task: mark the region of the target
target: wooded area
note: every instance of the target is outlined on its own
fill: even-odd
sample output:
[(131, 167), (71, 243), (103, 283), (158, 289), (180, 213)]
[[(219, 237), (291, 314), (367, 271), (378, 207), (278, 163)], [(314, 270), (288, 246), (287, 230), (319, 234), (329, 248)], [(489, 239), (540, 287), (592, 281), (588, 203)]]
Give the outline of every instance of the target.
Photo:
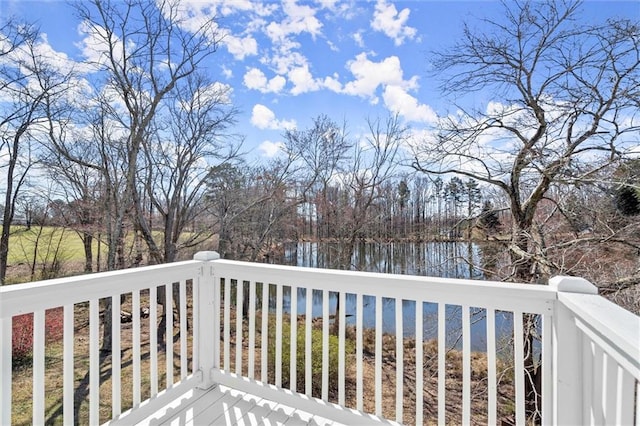
[[(96, 1), (75, 4), (85, 31), (96, 39), (91, 57), (74, 69), (62, 68), (43, 47), (37, 28), (11, 18), (2, 21), (0, 57), (2, 172), (5, 192), (0, 251), (0, 280), (5, 281), (12, 225), (61, 227), (78, 233), (84, 244), (84, 272), (166, 262), (189, 257), (196, 248), (218, 249), (224, 257), (257, 261), (277, 253), (283, 241), (328, 240), (344, 242), (345, 252), (340, 267), (349, 268), (354, 244), (359, 241), (475, 239), (504, 241), (511, 259), (491, 273), (500, 279), (544, 283), (554, 273), (582, 274), (613, 292), (639, 281), (638, 261), (639, 161), (633, 153), (638, 144), (639, 71), (639, 23), (623, 19), (577, 28), (571, 20), (580, 10), (580, 2), (506, 5), (504, 22), (487, 22), (492, 31), (478, 34), (466, 26), (465, 37), (447, 51), (433, 52), (427, 59), (442, 82), (443, 98), (488, 89), (496, 95), (489, 108), (466, 109), (451, 100), (458, 113), (442, 115), (432, 132), (420, 138), (396, 116), (366, 119), (367, 132), (353, 136), (348, 122), (339, 123), (320, 111), (310, 128), (286, 130), (280, 155), (259, 164), (249, 164), (243, 155), (241, 130), (234, 127), (237, 112), (228, 95), (230, 89), (204, 71), (206, 61), (214, 57), (221, 38), (212, 20), (193, 30), (179, 24), (177, 2), (164, 2), (161, 7), (142, 1), (120, 2)], [(614, 267), (598, 261), (610, 256), (621, 261)]]

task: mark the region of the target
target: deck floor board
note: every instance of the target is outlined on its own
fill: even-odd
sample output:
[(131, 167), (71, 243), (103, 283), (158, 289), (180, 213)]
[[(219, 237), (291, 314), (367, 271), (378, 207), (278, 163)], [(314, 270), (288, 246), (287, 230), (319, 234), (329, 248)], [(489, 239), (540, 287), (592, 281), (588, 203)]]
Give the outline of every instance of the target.
[(225, 386), (220, 385), (208, 390), (191, 389), (169, 404), (149, 416), (137, 424), (151, 426), (159, 425), (182, 426), (218, 425), (231, 426), (278, 425), (296, 426), (300, 425), (337, 426), (341, 425), (325, 418)]

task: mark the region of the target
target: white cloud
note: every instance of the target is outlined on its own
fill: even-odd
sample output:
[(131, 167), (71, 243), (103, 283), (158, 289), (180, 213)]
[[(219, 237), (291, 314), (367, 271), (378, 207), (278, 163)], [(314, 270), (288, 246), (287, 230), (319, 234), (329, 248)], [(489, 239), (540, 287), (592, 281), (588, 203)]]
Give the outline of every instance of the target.
[(227, 79), (231, 79), (233, 76), (233, 71), (225, 65), (222, 65), (222, 73)]
[(308, 62), (306, 57), (299, 52), (293, 51), (293, 49), (297, 49), (301, 45), (295, 43), (284, 45), (280, 45), (277, 53), (273, 55), (270, 59), (266, 58), (263, 58), (262, 62), (271, 66), (277, 74), (286, 74), (291, 69), (297, 66), (303, 66)]
[(434, 110), (429, 105), (417, 103), (419, 101), (400, 86), (390, 85), (385, 88), (383, 95), (385, 106), (392, 112), (400, 115), (408, 121), (427, 123), (435, 123), (438, 117)]
[(393, 39), (396, 46), (400, 45), (404, 42), (405, 38), (412, 39), (416, 36), (417, 30), (414, 28), (406, 25), (410, 12), (408, 7), (399, 12), (393, 3), (389, 4), (384, 0), (378, 0), (375, 7), (374, 17), (371, 26), (374, 30), (382, 32), (389, 37)]
[(314, 79), (307, 65), (303, 66), (297, 67), (290, 71), (288, 75), (289, 79), (293, 84), (294, 86), (291, 90), (292, 95), (296, 95), (307, 92), (319, 90), (321, 86), (321, 84), (318, 80)]
[(307, 5), (298, 5), (296, 0), (287, 0), (283, 2), (283, 11), (287, 16), (281, 23), (271, 22), (266, 28), (266, 35), (275, 43), (283, 42), (290, 34), (300, 34), (304, 32), (308, 33), (314, 38), (321, 34), (322, 24), (315, 16), (316, 10)]
[(296, 127), (296, 123), (295, 120), (280, 120), (276, 119), (275, 113), (265, 106), (261, 104), (257, 104), (253, 107), (251, 119), (251, 123), (255, 126), (261, 129), (281, 130), (286, 129), (292, 129)]
[(339, 0), (317, 0), (317, 2), (321, 4), (323, 8), (326, 8), (331, 10), (335, 9), (337, 1)]
[(200, 95), (199, 93), (200, 102), (209, 104), (214, 103), (230, 105), (232, 103), (231, 98), (232, 92), (233, 94), (233, 89), (230, 85), (218, 82), (215, 82), (203, 88), (202, 87)]
[(352, 37), (358, 47), (363, 48), (364, 48), (364, 42), (362, 34), (362, 31), (358, 31), (358, 32), (352, 34)]
[(252, 36), (238, 37), (234, 36), (228, 33), (223, 39), (223, 41), (227, 48), (229, 52), (233, 55), (236, 60), (243, 60), (245, 57), (250, 56), (257, 55), (258, 51), (258, 47), (257, 42)]
[(627, 148), (625, 155), (627, 158), (636, 159), (640, 158), (640, 145), (635, 145)]
[(334, 73), (334, 76), (329, 76), (325, 78), (323, 82), (323, 86), (330, 90), (334, 92), (339, 93), (342, 91), (342, 85), (338, 80), (338, 75)]
[(417, 77), (413, 77), (409, 80), (404, 80), (399, 58), (395, 56), (386, 57), (382, 62), (373, 62), (368, 59), (366, 53), (362, 53), (357, 55), (355, 60), (352, 60), (347, 63), (348, 68), (354, 76), (355, 80), (347, 83), (344, 87), (343, 92), (347, 94), (370, 98), (373, 103), (378, 102), (375, 93), (379, 85), (393, 85), (409, 89), (417, 87)]
[[(25, 43), (15, 46), (15, 49), (6, 49), (6, 55), (0, 55), (0, 67), (6, 67), (10, 73), (16, 72), (23, 77), (12, 81), (8, 80), (5, 82), (7, 90), (0, 92), (0, 102), (11, 102), (15, 95), (14, 89), (19, 91), (29, 90), (32, 96), (42, 92), (42, 85), (51, 87), (57, 98), (62, 97), (72, 103), (80, 102), (84, 99), (93, 91), (93, 87), (86, 79), (84, 74), (94, 71), (96, 67), (72, 60), (66, 52), (56, 50), (49, 43), (47, 33), (42, 33), (34, 44)], [(41, 82), (33, 72), (34, 61), (49, 70), (46, 83)], [(0, 51), (4, 43), (7, 48), (12, 43), (0, 32)]]
[[(108, 57), (109, 47), (106, 41), (108, 37), (107, 32), (104, 28), (96, 25), (92, 25), (87, 22), (84, 22), (79, 25), (78, 30), (79, 34), (83, 36), (83, 39), (75, 45), (81, 50), (82, 54), (87, 61), (97, 67), (105, 62)], [(122, 41), (114, 35), (113, 52), (122, 52)], [(115, 61), (123, 62), (123, 58), (116, 53)]]
[(266, 140), (260, 144), (258, 148), (263, 154), (266, 157), (270, 158), (275, 156), (282, 151), (284, 145), (281, 141), (276, 142), (272, 142), (268, 140)]
[(243, 81), (245, 86), (250, 89), (258, 90), (263, 93), (278, 93), (283, 89), (286, 83), (286, 79), (282, 76), (278, 75), (268, 80), (265, 74), (260, 70), (256, 68), (252, 68), (245, 73)]
[[(249, 0), (181, 0), (178, 5), (178, 9), (171, 12), (178, 14), (171, 19), (176, 19), (184, 30), (194, 33), (200, 31), (205, 26), (210, 26), (207, 36), (211, 42), (220, 42), (236, 60), (242, 60), (248, 56), (256, 55), (258, 51), (258, 42), (251, 34), (262, 27), (264, 18), (270, 15), (278, 8), (278, 4), (267, 2), (257, 2)], [(226, 17), (236, 14), (242, 21), (243, 25), (239, 32), (234, 32), (229, 28), (219, 26), (225, 22), (233, 22)], [(165, 14), (169, 14), (169, 7), (165, 7)], [(157, 5), (162, 3), (158, 0)]]

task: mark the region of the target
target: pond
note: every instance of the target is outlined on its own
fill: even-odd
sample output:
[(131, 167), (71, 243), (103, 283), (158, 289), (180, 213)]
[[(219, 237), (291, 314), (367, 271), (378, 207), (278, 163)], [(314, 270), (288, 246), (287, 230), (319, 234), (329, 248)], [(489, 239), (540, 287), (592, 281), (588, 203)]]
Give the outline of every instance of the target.
[[(485, 279), (478, 265), (483, 265), (483, 247), (476, 244), (464, 242), (439, 242), (411, 243), (407, 242), (381, 243), (366, 242), (358, 245), (350, 258), (350, 269), (362, 271), (452, 278)], [(337, 243), (322, 243), (300, 242), (285, 246), (283, 263), (294, 266), (328, 268), (337, 269), (345, 247)], [(459, 347), (460, 341), (462, 314), (461, 307), (456, 305), (447, 305), (445, 310), (447, 345), (451, 347)], [(472, 350), (481, 351), (486, 350), (486, 326), (484, 309), (471, 308), (471, 338)], [(425, 326), (423, 332), (423, 339), (433, 339), (437, 337), (437, 325), (438, 305), (434, 303), (424, 303), (421, 310)], [(402, 304), (403, 332), (405, 337), (415, 336), (416, 302), (404, 300)], [(383, 333), (395, 333), (396, 304), (394, 299), (383, 298)], [(498, 338), (508, 339), (512, 334), (513, 315), (509, 312), (496, 312), (496, 334)], [(368, 328), (375, 328), (375, 298), (366, 295), (363, 299), (363, 325)], [(356, 294), (346, 294), (345, 309), (347, 325), (355, 325)], [(313, 291), (312, 316), (319, 317), (322, 313), (322, 291)], [(297, 314), (305, 314), (306, 290), (298, 289), (298, 301)], [(284, 293), (283, 311), (290, 313), (290, 289), (286, 287)], [(332, 314), (336, 311), (338, 294), (331, 292), (329, 299), (329, 309)], [(275, 310), (275, 298), (271, 307)]]

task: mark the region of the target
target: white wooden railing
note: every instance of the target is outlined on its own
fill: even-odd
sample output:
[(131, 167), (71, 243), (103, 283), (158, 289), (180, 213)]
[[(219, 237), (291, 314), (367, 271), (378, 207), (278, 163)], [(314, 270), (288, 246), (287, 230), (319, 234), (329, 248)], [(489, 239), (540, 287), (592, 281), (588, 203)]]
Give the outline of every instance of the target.
[[(597, 296), (595, 287), (581, 278), (557, 277), (547, 286), (365, 273), (280, 266), (220, 260), (215, 252), (200, 252), (193, 261), (10, 286), (0, 288), (1, 369), (0, 424), (10, 424), (16, 415), (16, 400), (26, 375), (30, 375), (31, 423), (42, 424), (55, 413), (62, 413), (62, 423), (135, 423), (186, 389), (224, 384), (347, 423), (390, 419), (401, 423), (448, 422), (468, 424), (479, 419), (493, 425), (506, 415), (522, 425), (527, 420), (526, 365), (532, 359), (542, 378), (537, 408), (543, 424), (640, 424), (640, 318)], [(19, 368), (12, 364), (12, 325), (17, 316), (33, 313), (33, 362)], [(131, 324), (122, 325), (119, 309), (112, 309), (112, 344), (110, 357), (101, 356), (101, 307), (106, 299), (131, 314)], [(165, 334), (174, 338), (173, 350), (158, 349), (155, 327), (161, 315), (155, 296), (170, 287), (177, 291), (164, 291), (164, 306), (177, 306), (167, 311)], [(64, 309), (63, 338), (60, 351), (55, 353), (55, 342), (46, 342), (46, 324), (53, 307)], [(523, 337), (529, 322), (534, 321), (536, 338), (532, 348)], [(53, 374), (61, 375), (62, 389), (50, 389), (49, 378)], [(49, 371), (56, 355), (63, 361), (58, 373)], [(83, 340), (88, 341), (88, 358), (84, 352)], [(148, 306), (149, 317), (140, 314)], [(337, 328), (329, 323), (337, 318)]]

